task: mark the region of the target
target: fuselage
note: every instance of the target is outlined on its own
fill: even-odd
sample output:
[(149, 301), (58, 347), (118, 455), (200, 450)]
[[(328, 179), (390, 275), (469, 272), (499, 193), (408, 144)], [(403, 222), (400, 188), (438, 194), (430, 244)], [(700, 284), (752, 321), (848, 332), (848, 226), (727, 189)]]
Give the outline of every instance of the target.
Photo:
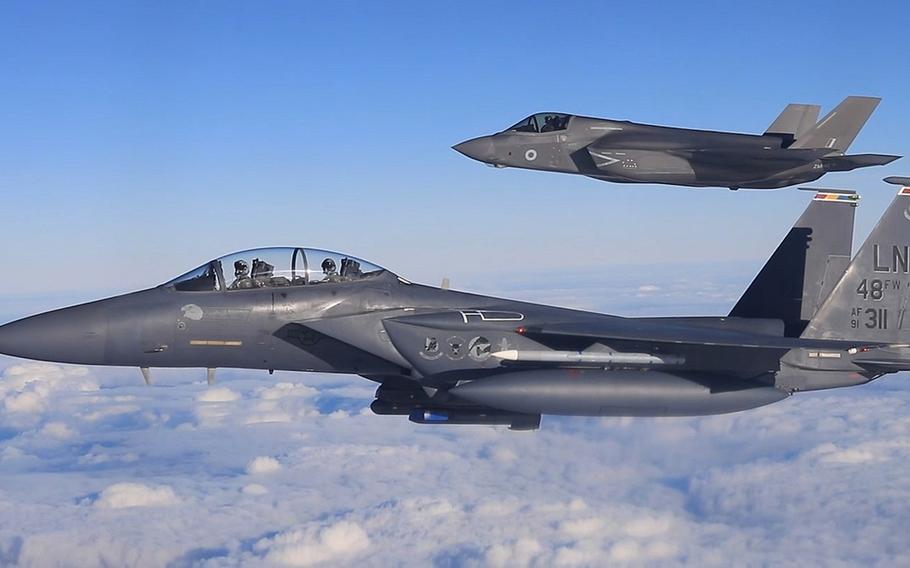
[[(604, 181), (620, 183), (656, 183), (696, 187), (777, 188), (816, 180), (828, 171), (816, 150), (786, 149), (781, 137), (679, 128), (561, 114), (565, 117), (564, 128), (541, 132), (514, 128), (493, 135), (476, 138), (455, 146), (456, 150), (479, 161), (498, 167), (509, 167), (583, 175)], [(705, 151), (721, 152), (720, 156), (707, 154)]]
[[(852, 363), (843, 342), (806, 342), (786, 335), (783, 320), (756, 317), (628, 318), (485, 296), (414, 284), (362, 259), (318, 249), (286, 247), (243, 251), (215, 259), (155, 288), (32, 316), (0, 327), (0, 353), (31, 359), (78, 364), (140, 367), (149, 383), (152, 367), (235, 368), (357, 374), (381, 383), (372, 408), (378, 414), (408, 414), (414, 422), (433, 422), (443, 415), (447, 423), (497, 423), (519, 428), (535, 427), (541, 414), (673, 416), (734, 412), (780, 401), (794, 391), (860, 384), (877, 376)], [(819, 356), (822, 349), (837, 358)]]
[[(79, 364), (140, 367), (235, 368), (357, 374), (372, 377), (396, 377), (419, 380), (429, 377), (450, 377), (459, 380), (514, 370), (489, 355), (494, 351), (558, 349), (583, 350), (586, 346), (572, 341), (563, 346), (542, 344), (526, 330), (562, 324), (601, 326), (618, 322), (681, 325), (780, 336), (784, 332), (780, 321), (723, 317), (634, 319), (459, 292), (411, 283), (385, 271), (369, 279), (307, 286), (211, 291), (183, 291), (163, 286), (33, 316), (0, 327), (0, 352), (30, 359)], [(756, 356), (747, 349), (728, 348), (710, 351), (679, 345), (670, 352), (678, 361), (659, 365), (662, 370), (700, 373), (729, 380), (758, 380), (774, 385), (784, 351)], [(655, 347), (638, 341), (616, 340), (609, 347), (623, 351), (653, 351)], [(858, 384), (869, 379), (854, 373), (844, 384)], [(818, 367), (819, 361), (790, 356)], [(811, 381), (802, 380), (802, 389), (812, 388)], [(634, 364), (631, 368), (643, 370), (651, 367)]]

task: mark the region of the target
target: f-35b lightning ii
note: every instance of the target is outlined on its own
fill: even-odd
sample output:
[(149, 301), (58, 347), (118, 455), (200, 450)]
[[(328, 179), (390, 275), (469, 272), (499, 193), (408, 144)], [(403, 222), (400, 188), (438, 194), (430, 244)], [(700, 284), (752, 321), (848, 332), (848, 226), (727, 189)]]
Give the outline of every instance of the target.
[(902, 189), (852, 261), (850, 257), (856, 193), (820, 191), (727, 317), (627, 318), (490, 297), (414, 284), (378, 266), (351, 256), (307, 248), (256, 249), (217, 258), (159, 287), (29, 317), (0, 327), (0, 352), (19, 357), (67, 363), (140, 367), (148, 383), (153, 367), (208, 367), (210, 380), (218, 367), (358, 374), (380, 384), (371, 407), (376, 414), (406, 415), (419, 424), (503, 424), (515, 429), (536, 429), (542, 414), (609, 416), (684, 416), (736, 412), (780, 401), (795, 392), (859, 385), (888, 373), (910, 369), (910, 318), (905, 317), (910, 295), (910, 187)]
[(817, 123), (818, 105), (790, 104), (762, 135), (754, 135), (667, 127), (549, 112), (532, 115), (500, 133), (472, 139), (453, 146), (458, 152), (489, 165), (578, 174), (609, 182), (666, 184), (683, 186), (764, 189), (780, 188), (815, 180), (827, 173), (890, 163), (901, 156), (874, 154), (846, 154), (847, 150), (878, 104), (879, 98), (850, 96)]

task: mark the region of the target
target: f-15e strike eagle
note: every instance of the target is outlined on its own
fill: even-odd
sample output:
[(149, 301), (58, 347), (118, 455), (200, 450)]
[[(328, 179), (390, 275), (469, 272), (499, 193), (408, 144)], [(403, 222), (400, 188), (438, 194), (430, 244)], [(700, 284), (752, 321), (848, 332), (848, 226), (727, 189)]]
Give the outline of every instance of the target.
[[(0, 327), (0, 352), (19, 357), (67, 363), (140, 367), (149, 383), (152, 367), (197, 367), (213, 370), (220, 367), (357, 374), (379, 383), (371, 409), (378, 414), (406, 415), (419, 424), (503, 424), (515, 429), (538, 429), (542, 414), (605, 416), (684, 416), (736, 412), (780, 401), (796, 392), (859, 385), (889, 373), (910, 369), (910, 319), (905, 316), (910, 297), (910, 187), (903, 187), (852, 261), (850, 256), (856, 193), (820, 190), (727, 317), (627, 318), (496, 298), (414, 284), (378, 266), (351, 256), (307, 248), (256, 249), (217, 258), (159, 287), (29, 317)], [(910, 178), (894, 178), (896, 182), (910, 186)]]
[(764, 189), (780, 188), (815, 180), (827, 173), (890, 163), (901, 156), (874, 154), (846, 154), (847, 150), (880, 102), (879, 98), (850, 96), (817, 123), (820, 107), (816, 105), (790, 104), (762, 135), (754, 135), (667, 127), (557, 113), (541, 113), (530, 116), (502, 132), (469, 140), (453, 146), (458, 152), (489, 165), (578, 174), (609, 182), (666, 184), (683, 186)]

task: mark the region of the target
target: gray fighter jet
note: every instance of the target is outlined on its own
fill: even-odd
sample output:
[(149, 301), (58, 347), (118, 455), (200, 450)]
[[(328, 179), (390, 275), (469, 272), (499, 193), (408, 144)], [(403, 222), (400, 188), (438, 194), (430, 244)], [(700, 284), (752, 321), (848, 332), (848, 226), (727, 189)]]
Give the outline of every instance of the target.
[(910, 187), (903, 188), (856, 256), (850, 261), (855, 192), (819, 191), (728, 317), (627, 318), (483, 296), (416, 284), (373, 264), (348, 255), (299, 247), (248, 250), (213, 260), (155, 288), (29, 317), (0, 327), (0, 352), (14, 356), (65, 363), (139, 367), (150, 384), (154, 367), (208, 367), (211, 381), (218, 367), (359, 374), (380, 384), (371, 407), (376, 414), (407, 415), (413, 422), (439, 424), (503, 424), (515, 429), (537, 429), (542, 414), (610, 416), (681, 416), (736, 412), (783, 400), (796, 391), (860, 385), (888, 373), (910, 369), (910, 323), (904, 322), (910, 287)]
[(890, 163), (901, 156), (874, 154), (844, 154), (881, 100), (873, 97), (848, 97), (816, 124), (820, 106), (790, 104), (762, 135), (755, 135), (666, 127), (548, 112), (532, 115), (500, 133), (472, 139), (453, 146), (458, 152), (489, 165), (578, 174), (605, 181), (621, 183), (648, 183), (698, 187), (717, 187), (763, 189), (780, 188), (815, 180), (827, 173)]

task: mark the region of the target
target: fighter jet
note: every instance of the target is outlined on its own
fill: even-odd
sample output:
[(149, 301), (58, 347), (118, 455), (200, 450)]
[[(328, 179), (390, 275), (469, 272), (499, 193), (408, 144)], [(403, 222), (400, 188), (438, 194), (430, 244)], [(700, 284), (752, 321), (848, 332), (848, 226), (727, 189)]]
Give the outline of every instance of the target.
[(859, 385), (889, 373), (910, 369), (910, 325), (904, 321), (910, 289), (910, 187), (903, 188), (851, 262), (851, 241), (856, 193), (820, 190), (728, 316), (629, 318), (478, 295), (413, 283), (377, 265), (349, 255), (302, 247), (255, 249), (220, 257), (154, 288), (29, 317), (0, 327), (0, 352), (17, 357), (65, 363), (138, 367), (149, 384), (155, 367), (205, 367), (212, 382), (216, 368), (232, 368), (358, 374), (379, 384), (371, 408), (377, 414), (403, 415), (421, 424), (500, 424), (515, 429), (537, 429), (543, 414), (601, 416), (685, 416), (737, 412), (781, 401), (796, 392)]
[(731, 133), (667, 127), (549, 112), (531, 115), (501, 133), (467, 140), (453, 147), (456, 151), (488, 165), (577, 174), (608, 182), (665, 184), (694, 187), (726, 187), (732, 189), (774, 189), (813, 181), (831, 171), (848, 171), (863, 167), (888, 164), (901, 156), (874, 154), (845, 154), (848, 148), (879, 103), (879, 98), (850, 96), (816, 123), (820, 108), (816, 105), (790, 104), (762, 135)]

